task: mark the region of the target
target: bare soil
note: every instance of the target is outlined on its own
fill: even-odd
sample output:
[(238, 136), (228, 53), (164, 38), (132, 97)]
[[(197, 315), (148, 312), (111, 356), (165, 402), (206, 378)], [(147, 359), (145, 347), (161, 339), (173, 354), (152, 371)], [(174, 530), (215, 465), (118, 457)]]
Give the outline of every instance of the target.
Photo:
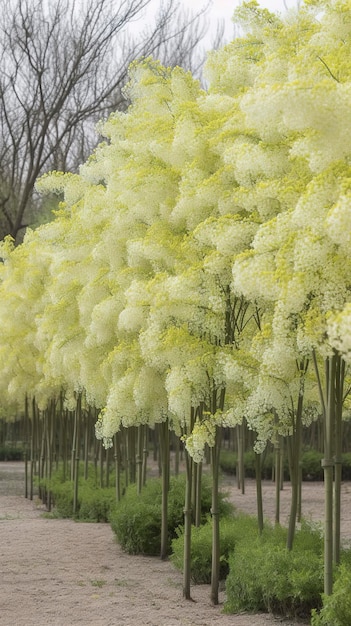
[[(223, 613), (225, 591), (220, 591), (220, 605), (213, 607), (210, 601), (210, 589), (208, 585), (192, 586), (192, 602), (182, 598), (182, 575), (168, 561), (125, 554), (115, 541), (113, 532), (108, 524), (90, 524), (44, 517), (44, 507), (38, 499), (31, 501), (24, 497), (24, 467), (22, 463), (0, 463), (0, 626), (7, 626), (205, 626), (276, 626), (280, 624), (295, 626), (302, 623), (268, 615), (227, 615)], [(305, 516), (315, 521), (322, 520), (324, 495), (322, 483), (310, 483), (303, 486), (303, 511)], [(247, 481), (244, 495), (239, 491), (233, 481), (226, 479), (225, 490), (238, 509), (256, 514), (256, 495), (253, 481)], [(342, 532), (344, 540), (351, 540), (351, 522), (350, 518), (351, 486), (346, 483), (343, 487), (343, 509)], [(263, 488), (264, 512), (266, 517), (274, 520), (274, 485), (265, 481)], [(290, 486), (286, 485), (281, 494), (281, 522), (286, 523), (290, 499)]]

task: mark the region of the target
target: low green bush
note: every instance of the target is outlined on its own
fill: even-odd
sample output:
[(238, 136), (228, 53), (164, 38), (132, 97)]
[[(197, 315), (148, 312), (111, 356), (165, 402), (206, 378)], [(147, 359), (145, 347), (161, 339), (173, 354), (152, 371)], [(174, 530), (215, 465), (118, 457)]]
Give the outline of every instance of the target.
[[(323, 469), (321, 463), (323, 454), (313, 449), (305, 449), (301, 456), (301, 467), (303, 480), (318, 481), (323, 480)], [(220, 467), (223, 472), (229, 474), (236, 474), (237, 468), (237, 453), (229, 450), (223, 449), (220, 454)], [(268, 480), (272, 478), (275, 460), (273, 452), (268, 452), (267, 454), (263, 454), (261, 460), (261, 475), (262, 479)], [(256, 465), (255, 452), (252, 450), (244, 453), (244, 458), (245, 476), (248, 478), (255, 478), (256, 474)], [(347, 480), (351, 479), (351, 454), (343, 454), (342, 458), (343, 462), (343, 480)], [(290, 480), (288, 460), (284, 455), (283, 464), (283, 474), (284, 480)]]
[[(231, 515), (223, 517), (220, 522), (220, 579), (223, 580), (227, 577), (229, 570), (229, 556), (234, 549), (239, 538), (245, 536), (248, 541), (252, 538), (256, 537), (258, 533), (258, 527), (257, 520), (251, 516), (241, 514), (236, 516)], [(197, 527), (192, 526), (191, 545), (191, 578), (193, 583), (198, 584), (209, 584), (211, 580), (212, 546), (212, 522), (209, 517), (204, 525)], [(172, 540), (172, 549), (171, 560), (177, 569), (183, 571), (184, 538), (183, 528), (177, 529), (177, 537)]]
[(351, 453), (343, 453), (342, 456), (342, 480), (348, 481), (351, 480)]
[(78, 484), (78, 499), (76, 512), (73, 515), (74, 484), (72, 480), (67, 480), (62, 468), (52, 474), (51, 478), (40, 479), (38, 483), (41, 495), (51, 493), (52, 513), (55, 517), (64, 518), (74, 518), (81, 521), (96, 522), (108, 522), (111, 510), (115, 504), (116, 497), (114, 487), (102, 488), (98, 486), (95, 474), (92, 467), (87, 480), (80, 476)]
[(56, 517), (61, 518), (69, 518), (73, 517), (73, 492), (74, 486), (73, 481), (67, 480), (62, 480), (60, 472), (55, 472), (50, 479), (46, 478), (38, 480), (39, 494), (42, 499), (47, 502), (50, 494), (52, 510), (52, 514)]
[(307, 449), (303, 451), (301, 457), (301, 461), (302, 479), (307, 481), (323, 481), (323, 469), (321, 463), (324, 454), (312, 449)]
[(23, 459), (24, 451), (22, 446), (18, 446), (10, 444), (4, 444), (0, 446), (0, 461), (22, 461)]
[(312, 609), (321, 607), (321, 594), (323, 590), (323, 571), (322, 540), (319, 532), (305, 525), (296, 534), (296, 541), (292, 551), (286, 550), (286, 528), (266, 526), (261, 536), (249, 541), (244, 537), (236, 543), (235, 548), (229, 559), (229, 572), (226, 581), (227, 600), (225, 610), (229, 613), (236, 613), (242, 611), (254, 612), (263, 611), (277, 613), (287, 616), (308, 618)]
[(78, 509), (77, 516), (80, 521), (101, 522), (105, 523), (109, 522), (110, 514), (116, 502), (116, 495), (114, 487), (105, 488), (93, 487), (89, 485), (82, 485), (78, 494)]
[(315, 609), (312, 612), (311, 626), (350, 626), (351, 622), (351, 570), (345, 564), (341, 564), (336, 573), (332, 595), (322, 595), (323, 606), (320, 612)]
[[(161, 478), (150, 479), (139, 495), (135, 484), (129, 485), (121, 501), (116, 504), (110, 516), (111, 526), (116, 535), (117, 540), (123, 549), (130, 554), (139, 554), (156, 555), (160, 553), (161, 520), (162, 486)], [(176, 529), (183, 524), (185, 492), (185, 476), (181, 475), (177, 477), (171, 477), (168, 498), (168, 540), (170, 553), (172, 540), (176, 535)], [(211, 507), (211, 481), (207, 475), (203, 475), (202, 484), (201, 500), (202, 522), (206, 521)], [(223, 516), (232, 510), (232, 506), (225, 499), (224, 494), (220, 494), (220, 515)]]

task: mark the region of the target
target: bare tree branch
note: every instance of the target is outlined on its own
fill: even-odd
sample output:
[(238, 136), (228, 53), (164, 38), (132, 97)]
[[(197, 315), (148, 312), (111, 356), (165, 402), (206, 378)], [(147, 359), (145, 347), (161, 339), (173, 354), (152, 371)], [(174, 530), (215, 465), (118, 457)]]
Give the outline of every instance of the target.
[(123, 91), (129, 65), (135, 58), (152, 55), (168, 65), (182, 65), (192, 70), (200, 68), (199, 46), (208, 29), (206, 17), (207, 6), (197, 14), (183, 11), (175, 0), (167, 0), (161, 4), (153, 26), (143, 30), (135, 37), (130, 27), (146, 10), (152, 0), (83, 0), (79, 4), (71, 0), (0, 0), (0, 60), (2, 70), (0, 76), (0, 238), (10, 233), (15, 239), (28, 222), (33, 221), (33, 189), (38, 176), (51, 169), (75, 169), (91, 152), (97, 139), (93, 129), (98, 120), (107, 116), (112, 111), (126, 106)]

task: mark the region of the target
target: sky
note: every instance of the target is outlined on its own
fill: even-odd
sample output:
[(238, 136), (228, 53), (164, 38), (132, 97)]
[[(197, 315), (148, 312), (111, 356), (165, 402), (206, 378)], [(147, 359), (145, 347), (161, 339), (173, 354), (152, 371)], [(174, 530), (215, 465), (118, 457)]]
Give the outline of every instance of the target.
[[(214, 32), (215, 30), (215, 25), (219, 19), (223, 19), (225, 27), (225, 41), (233, 40), (234, 26), (231, 19), (234, 11), (242, 2), (242, 0), (179, 0), (186, 10), (192, 10), (196, 12), (207, 5), (209, 1), (211, 2), (210, 17), (213, 17)], [(261, 7), (266, 8), (272, 11), (284, 13), (287, 8), (297, 7), (299, 0), (258, 0)], [(133, 28), (136, 30), (142, 27), (144, 20), (148, 21), (152, 21), (152, 16), (154, 16), (162, 0), (151, 0), (142, 19), (137, 21)], [(207, 38), (210, 46), (213, 40), (210, 30), (205, 40), (205, 46)]]
[[(231, 18), (236, 7), (242, 4), (241, 0), (212, 0), (212, 6), (211, 13), (214, 18), (224, 19), (226, 27), (225, 32), (227, 38), (230, 39), (233, 31), (233, 26), (231, 20)], [(284, 0), (257, 0), (262, 8), (266, 8), (272, 11), (284, 13), (285, 11)], [(181, 0), (185, 8), (197, 10), (201, 8), (206, 4), (206, 0)], [(297, 4), (297, 0), (285, 0), (285, 4), (287, 8), (296, 7)]]

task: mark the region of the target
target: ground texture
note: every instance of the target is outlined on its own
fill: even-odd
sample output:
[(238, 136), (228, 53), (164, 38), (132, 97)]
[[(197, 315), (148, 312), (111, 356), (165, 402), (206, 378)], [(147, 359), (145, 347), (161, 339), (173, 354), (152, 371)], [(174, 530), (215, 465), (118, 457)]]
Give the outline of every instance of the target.
[[(0, 626), (7, 626), (231, 626), (295, 626), (300, 623), (268, 615), (223, 615), (224, 591), (220, 595), (220, 605), (215, 607), (211, 605), (209, 585), (192, 586), (192, 602), (182, 598), (182, 576), (170, 563), (154, 558), (127, 555), (120, 549), (108, 524), (87, 524), (66, 520), (44, 518), (41, 503), (37, 500), (30, 501), (23, 497), (23, 463), (0, 463)], [(310, 483), (303, 486), (303, 512), (306, 517), (319, 521), (323, 514), (323, 484)], [(225, 486), (230, 498), (238, 509), (254, 514), (256, 510), (254, 482), (248, 481), (243, 495), (237, 488), (233, 481)], [(351, 537), (350, 505), (351, 501), (351, 486), (343, 485), (343, 510), (342, 533), (345, 540)], [(264, 513), (267, 518), (274, 518), (274, 486), (267, 481), (263, 487)], [(281, 523), (287, 519), (291, 488), (287, 484), (281, 494)]]

